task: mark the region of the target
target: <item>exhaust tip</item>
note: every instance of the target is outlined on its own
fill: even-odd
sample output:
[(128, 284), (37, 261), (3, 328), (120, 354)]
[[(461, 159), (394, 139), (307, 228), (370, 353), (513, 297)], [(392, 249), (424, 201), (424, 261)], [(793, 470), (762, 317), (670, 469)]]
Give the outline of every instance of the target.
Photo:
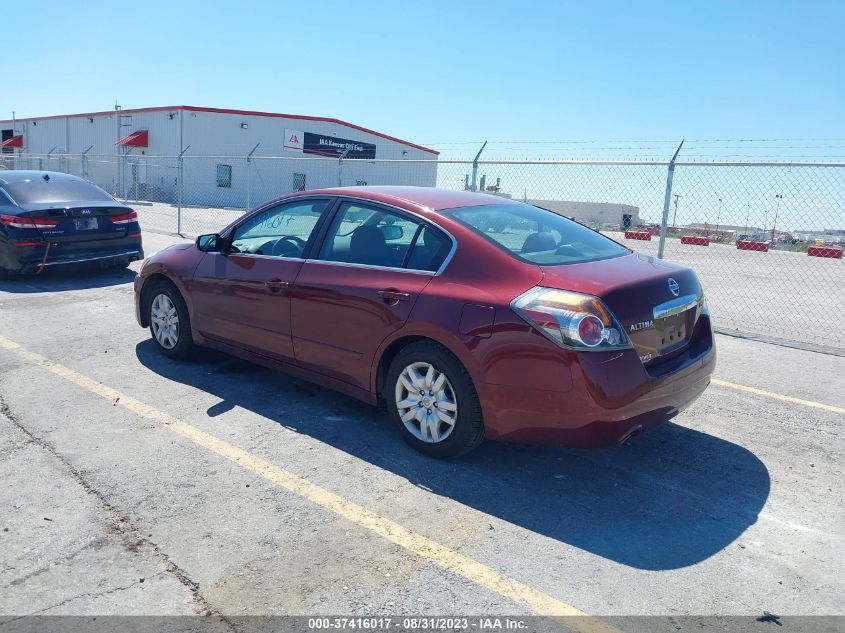
[(628, 441), (641, 434), (643, 430), (642, 425), (637, 425), (631, 429), (625, 434), (622, 436), (618, 442), (619, 445), (625, 444)]

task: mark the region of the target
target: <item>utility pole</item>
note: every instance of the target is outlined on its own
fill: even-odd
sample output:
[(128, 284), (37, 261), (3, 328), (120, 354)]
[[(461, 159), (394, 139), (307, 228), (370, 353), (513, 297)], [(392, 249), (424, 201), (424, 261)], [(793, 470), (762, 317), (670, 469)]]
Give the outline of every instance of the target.
[(784, 196), (780, 194), (776, 194), (776, 198), (777, 202), (772, 231), (771, 232), (771, 240), (773, 241), (775, 240), (775, 236), (777, 220), (779, 209), (780, 204)]
[(681, 197), (680, 194), (674, 194), (674, 210), (672, 227), (674, 229), (676, 225), (676, 221), (678, 202), (679, 197)]

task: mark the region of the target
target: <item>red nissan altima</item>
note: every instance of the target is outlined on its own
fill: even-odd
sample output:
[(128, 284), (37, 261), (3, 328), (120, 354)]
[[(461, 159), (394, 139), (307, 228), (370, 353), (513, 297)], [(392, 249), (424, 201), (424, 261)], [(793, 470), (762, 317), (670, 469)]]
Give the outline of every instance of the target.
[(439, 458), (462, 455), (486, 439), (591, 446), (612, 445), (676, 416), (708, 386), (716, 358), (709, 314), (698, 279), (691, 269), (639, 254), (582, 225), (544, 209), (486, 194), (412, 187), (352, 187), (293, 193), (263, 205), (216, 234), (199, 236), (195, 244), (174, 245), (146, 259), (135, 282), (136, 315), (164, 355), (185, 358), (196, 344), (211, 347), (305, 378), (373, 404), (383, 403), (404, 438), (416, 449)]

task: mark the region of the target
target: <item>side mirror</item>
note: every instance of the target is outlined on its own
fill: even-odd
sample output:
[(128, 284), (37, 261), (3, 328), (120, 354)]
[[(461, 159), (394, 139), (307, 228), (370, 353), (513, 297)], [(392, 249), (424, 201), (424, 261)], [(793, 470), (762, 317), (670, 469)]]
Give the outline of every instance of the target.
[(195, 241), (197, 249), (203, 252), (219, 252), (222, 242), (219, 234), (208, 234), (204, 235), (200, 235)]
[(390, 241), (397, 240), (402, 238), (404, 234), (402, 227), (394, 224), (392, 225), (385, 225), (380, 227), (386, 241)]

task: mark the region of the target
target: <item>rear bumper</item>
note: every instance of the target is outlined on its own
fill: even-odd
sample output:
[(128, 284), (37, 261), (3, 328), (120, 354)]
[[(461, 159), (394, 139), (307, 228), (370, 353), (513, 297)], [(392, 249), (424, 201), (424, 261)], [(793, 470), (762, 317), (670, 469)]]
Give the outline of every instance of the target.
[(582, 447), (597, 447), (614, 445), (636, 433), (666, 422), (688, 407), (708, 386), (715, 367), (716, 354), (709, 322), (705, 330), (683, 356), (672, 360), (670, 370), (657, 375), (646, 370), (633, 349), (618, 353), (588, 353), (575, 355), (575, 361), (570, 366), (571, 386), (564, 391), (553, 391), (505, 385), (486, 385), (487, 401), (484, 407), (486, 435), (491, 439)]
[[(48, 252), (46, 244), (29, 247), (13, 247), (15, 251), (12, 266), (4, 265), (11, 271), (25, 274), (37, 272), (43, 260), (45, 269), (69, 265), (92, 266), (108, 266), (121, 262), (143, 259), (144, 255), (141, 238), (128, 238), (126, 239), (79, 243), (66, 242), (51, 244)], [(44, 262), (45, 250), (48, 255)]]

